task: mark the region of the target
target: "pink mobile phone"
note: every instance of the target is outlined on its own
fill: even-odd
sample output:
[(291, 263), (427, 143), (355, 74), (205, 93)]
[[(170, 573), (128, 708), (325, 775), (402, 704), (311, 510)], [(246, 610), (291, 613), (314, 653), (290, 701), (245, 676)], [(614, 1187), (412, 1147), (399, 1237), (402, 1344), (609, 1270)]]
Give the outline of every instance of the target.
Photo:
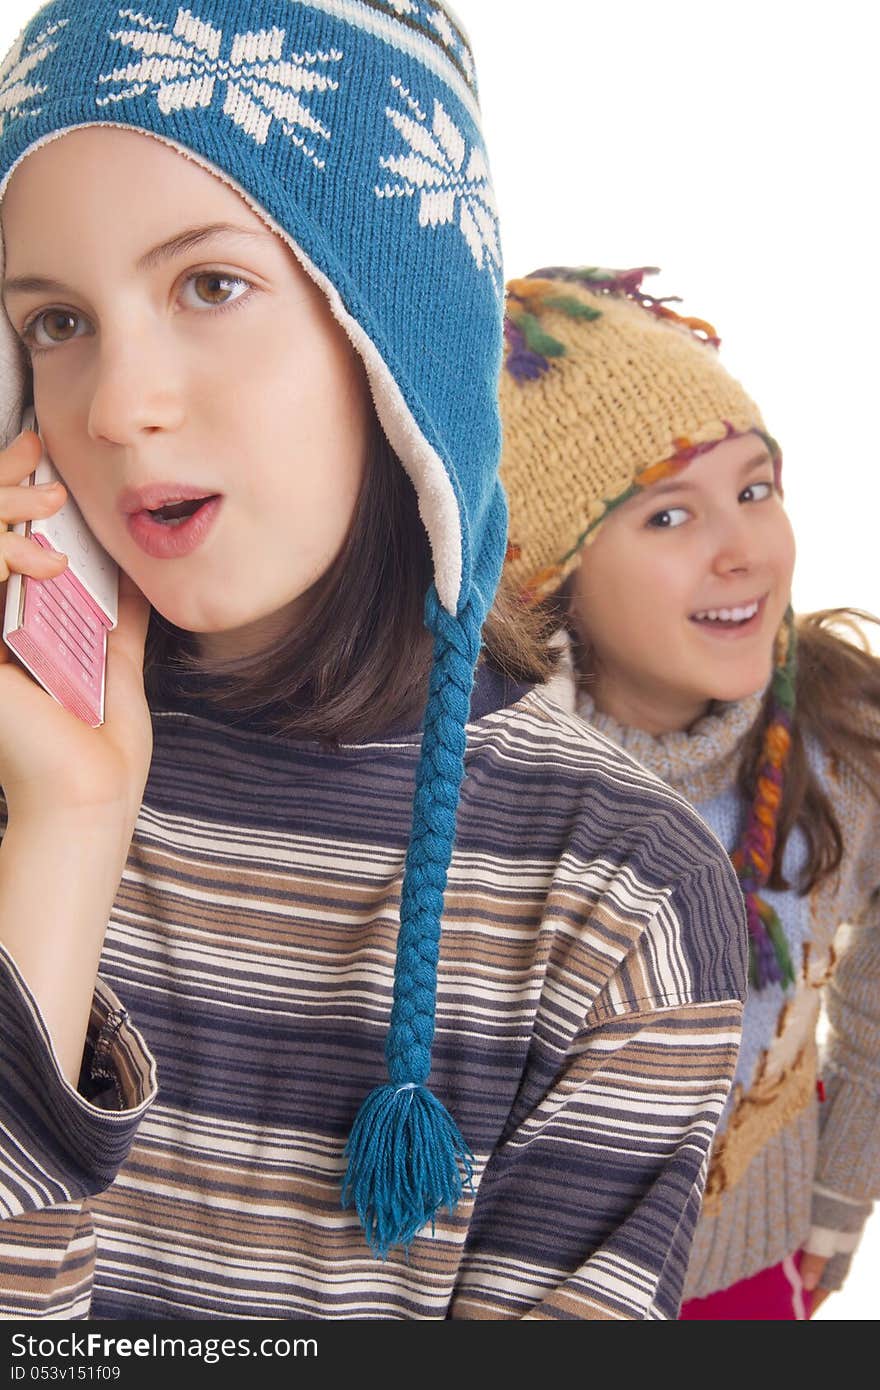
[[(90, 531), (70, 494), (63, 507), (51, 517), (17, 524), (11, 529), (45, 548), (66, 553), (69, 566), (56, 578), (40, 580), (14, 573), (8, 580), (2, 638), (23, 664), (53, 698), (93, 728), (103, 723), (106, 673), (107, 634), (117, 623), (118, 568)], [(44, 448), (36, 469), (21, 485), (32, 486), (60, 479)], [(33, 410), (26, 410), (21, 427), (39, 432)]]

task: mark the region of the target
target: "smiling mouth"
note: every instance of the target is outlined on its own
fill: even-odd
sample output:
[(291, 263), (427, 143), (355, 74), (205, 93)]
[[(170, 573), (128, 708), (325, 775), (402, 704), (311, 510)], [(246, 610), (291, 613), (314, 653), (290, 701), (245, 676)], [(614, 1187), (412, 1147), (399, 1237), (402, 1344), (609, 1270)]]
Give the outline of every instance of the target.
[(733, 630), (745, 626), (753, 620), (762, 608), (766, 594), (760, 598), (743, 605), (700, 610), (690, 616), (690, 621), (701, 625), (723, 630), (728, 629)]

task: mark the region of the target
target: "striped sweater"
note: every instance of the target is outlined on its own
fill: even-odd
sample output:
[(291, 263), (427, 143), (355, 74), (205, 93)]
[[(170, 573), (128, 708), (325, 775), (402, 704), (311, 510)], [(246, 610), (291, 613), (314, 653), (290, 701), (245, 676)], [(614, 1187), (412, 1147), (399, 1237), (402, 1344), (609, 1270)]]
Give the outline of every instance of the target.
[[(734, 1084), (714, 1142), (709, 1178), (685, 1286), (685, 1297), (706, 1296), (772, 1265), (804, 1246), (829, 1259), (820, 1284), (830, 1290), (842, 1285), (862, 1229), (880, 1190), (880, 846), (877, 799), (847, 764), (834, 764), (825, 751), (811, 746), (808, 754), (838, 817), (845, 849), (839, 870), (803, 897), (795, 891), (761, 890), (779, 914), (798, 976), (792, 988), (775, 985), (749, 994)], [(764, 692), (717, 708), (688, 731), (654, 736), (599, 712), (585, 687), (576, 690), (569, 650), (563, 667), (546, 690), (566, 711), (576, 709), (590, 724), (691, 801), (729, 851), (738, 843), (745, 810), (736, 782), (743, 743), (760, 713)], [(787, 880), (796, 884), (805, 859), (805, 838), (798, 828), (789, 837), (782, 866)], [(823, 997), (830, 1027), (820, 1050), (819, 1014)], [(865, 726), (877, 729), (877, 713), (864, 708)]]
[(419, 742), (418, 732), (332, 747), (242, 728), (186, 699), (156, 703), (154, 763), (107, 933), (79, 1090), (61, 1076), (40, 1012), (8, 954), (0, 950), (0, 1212), (0, 1314), (50, 1318), (675, 1319), (714, 1137), (734, 1072), (745, 989), (745, 931), (738, 882), (718, 842), (681, 798), (537, 691), (510, 693), (482, 670), (471, 711), (458, 835), (445, 899), (431, 1087), (456, 1118), (477, 1157), (473, 1195), (384, 1262), (370, 1255), (354, 1213), (339, 1206), (345, 1139), (362, 1097), (385, 1077), (383, 1049), (390, 1009), (399, 899)]

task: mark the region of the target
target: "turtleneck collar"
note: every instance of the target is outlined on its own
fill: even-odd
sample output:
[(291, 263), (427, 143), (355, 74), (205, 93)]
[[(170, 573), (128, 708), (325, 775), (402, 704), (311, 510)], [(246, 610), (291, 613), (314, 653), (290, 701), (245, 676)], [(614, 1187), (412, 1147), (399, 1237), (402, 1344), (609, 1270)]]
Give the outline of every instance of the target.
[(742, 744), (760, 714), (765, 693), (764, 689), (737, 702), (717, 703), (688, 730), (655, 735), (620, 723), (610, 715), (598, 711), (588, 688), (578, 683), (573, 666), (570, 645), (565, 636), (557, 634), (555, 644), (564, 647), (561, 663), (548, 685), (547, 692), (557, 703), (580, 717), (693, 803), (697, 804), (721, 794), (735, 784)]

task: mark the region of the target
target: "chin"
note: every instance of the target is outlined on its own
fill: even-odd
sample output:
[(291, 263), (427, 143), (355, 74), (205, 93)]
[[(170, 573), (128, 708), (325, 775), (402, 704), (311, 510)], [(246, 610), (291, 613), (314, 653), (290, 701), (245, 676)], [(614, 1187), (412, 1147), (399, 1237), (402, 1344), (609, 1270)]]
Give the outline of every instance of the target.
[(196, 593), (192, 588), (188, 593), (187, 586), (182, 584), (176, 591), (157, 594), (144, 591), (154, 608), (168, 621), (183, 631), (201, 635), (218, 634), (246, 627), (267, 616), (259, 606), (255, 609), (234, 604), (235, 594), (227, 590), (221, 597), (215, 592), (206, 603), (206, 595)]
[(711, 698), (724, 703), (733, 703), (747, 698), (765, 689), (770, 679), (773, 669), (769, 666), (761, 673), (756, 673), (752, 675), (745, 673), (738, 678), (729, 678), (716, 684)]

